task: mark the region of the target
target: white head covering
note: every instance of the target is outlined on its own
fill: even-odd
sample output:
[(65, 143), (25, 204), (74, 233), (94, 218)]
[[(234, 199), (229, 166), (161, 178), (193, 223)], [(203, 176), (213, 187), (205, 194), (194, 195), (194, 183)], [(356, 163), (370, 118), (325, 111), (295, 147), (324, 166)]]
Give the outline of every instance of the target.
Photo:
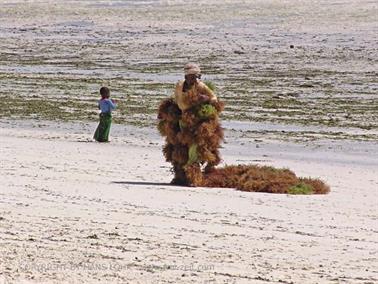
[(187, 63), (184, 68), (185, 74), (186, 75), (199, 75), (201, 73), (201, 69), (200, 69), (199, 65), (198, 65), (194, 63)]

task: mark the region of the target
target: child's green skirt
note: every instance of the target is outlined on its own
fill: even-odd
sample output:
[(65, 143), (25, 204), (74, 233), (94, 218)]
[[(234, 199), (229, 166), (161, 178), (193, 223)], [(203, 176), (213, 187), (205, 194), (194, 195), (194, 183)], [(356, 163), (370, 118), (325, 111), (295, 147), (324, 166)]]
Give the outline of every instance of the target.
[(96, 130), (94, 135), (94, 139), (99, 142), (108, 142), (109, 140), (109, 136), (112, 118), (111, 113), (101, 113), (100, 116), (100, 122)]

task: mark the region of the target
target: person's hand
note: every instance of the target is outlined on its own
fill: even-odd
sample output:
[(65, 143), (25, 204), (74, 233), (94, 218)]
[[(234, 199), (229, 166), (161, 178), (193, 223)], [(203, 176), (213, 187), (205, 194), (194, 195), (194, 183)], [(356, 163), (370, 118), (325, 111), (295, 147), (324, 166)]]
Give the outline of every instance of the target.
[(199, 95), (199, 100), (201, 103), (208, 102), (210, 100), (208, 96), (204, 95)]

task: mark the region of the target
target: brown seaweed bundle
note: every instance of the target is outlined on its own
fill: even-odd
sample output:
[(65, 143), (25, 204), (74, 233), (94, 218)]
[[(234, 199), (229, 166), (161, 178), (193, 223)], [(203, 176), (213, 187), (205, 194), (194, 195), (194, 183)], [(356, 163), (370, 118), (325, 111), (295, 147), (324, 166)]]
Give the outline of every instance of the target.
[(251, 165), (240, 165), (236, 166), (227, 166), (223, 168), (214, 169), (211, 173), (204, 175), (202, 186), (209, 187), (222, 187), (235, 188), (242, 191), (257, 192), (279, 193), (292, 194), (323, 194), (328, 193), (330, 189), (325, 183), (318, 179), (304, 178), (299, 178), (291, 171), (287, 169), (281, 169), (267, 166)]

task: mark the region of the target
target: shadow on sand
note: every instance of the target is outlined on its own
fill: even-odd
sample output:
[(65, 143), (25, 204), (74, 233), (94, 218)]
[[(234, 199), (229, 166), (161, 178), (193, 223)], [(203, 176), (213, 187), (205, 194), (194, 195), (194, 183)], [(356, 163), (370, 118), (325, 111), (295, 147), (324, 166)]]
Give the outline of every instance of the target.
[(111, 183), (118, 184), (135, 185), (152, 186), (176, 186), (169, 183), (165, 183), (151, 182), (145, 182), (127, 181), (114, 181)]

